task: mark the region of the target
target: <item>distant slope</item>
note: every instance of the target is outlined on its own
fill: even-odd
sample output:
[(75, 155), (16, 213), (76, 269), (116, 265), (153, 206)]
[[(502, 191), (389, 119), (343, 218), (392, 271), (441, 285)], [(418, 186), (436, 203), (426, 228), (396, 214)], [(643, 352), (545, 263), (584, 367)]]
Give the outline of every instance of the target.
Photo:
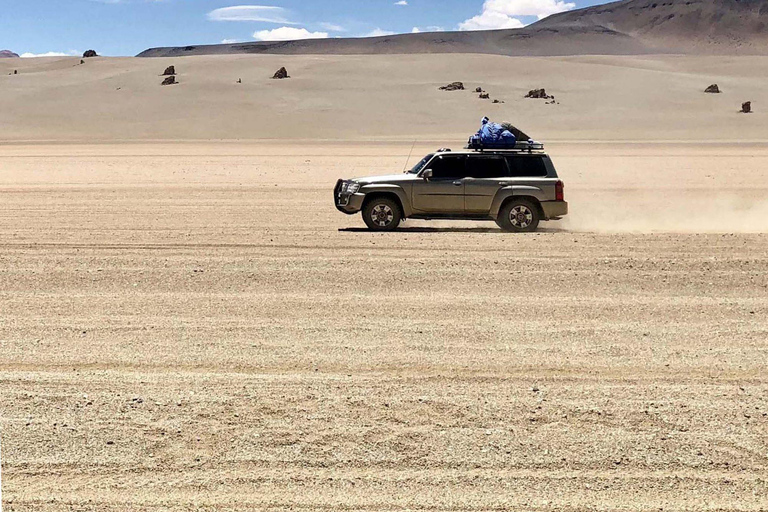
[(472, 53), (517, 56), (573, 55), (582, 53), (601, 54), (641, 54), (651, 51), (641, 42), (603, 27), (581, 27), (576, 26), (553, 29), (548, 27), (511, 30), (406, 34), (368, 38), (342, 38), (277, 42), (257, 42), (179, 47), (153, 48), (140, 53), (137, 57), (161, 57), (195, 55), (234, 54), (282, 54), (289, 55), (312, 54), (330, 55), (455, 53)]
[(0, 50), (0, 58), (19, 58), (19, 55), (15, 53), (8, 50)]
[(142, 52), (138, 57), (157, 57), (222, 54), (372, 54), (473, 53), (519, 56), (546, 56), (592, 54), (613, 55), (655, 53), (693, 53), (764, 54), (768, 48), (768, 0), (625, 0), (567, 12), (551, 16), (523, 29), (490, 31), (406, 34), (371, 38), (349, 38), (279, 42), (254, 42), (248, 43), (155, 48)]
[(768, 0), (625, 0), (553, 15), (533, 25), (532, 28), (549, 28), (555, 30), (593, 29), (599, 27), (618, 32), (643, 42), (647, 46), (669, 50), (677, 50), (701, 53), (717, 53), (721, 51), (747, 53), (763, 53), (768, 46)]

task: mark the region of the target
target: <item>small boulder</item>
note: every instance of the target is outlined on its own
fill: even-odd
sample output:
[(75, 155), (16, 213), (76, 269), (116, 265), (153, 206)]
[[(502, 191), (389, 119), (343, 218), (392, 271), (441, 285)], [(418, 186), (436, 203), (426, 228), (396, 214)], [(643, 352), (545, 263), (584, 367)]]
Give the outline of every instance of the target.
[(85, 62), (82, 58), (80, 61), (81, 66), (83, 64), (85, 64)]
[(164, 86), (177, 84), (179, 82), (176, 82), (175, 76), (171, 75), (164, 79), (162, 83), (160, 84)]
[(493, 102), (494, 104), (498, 104), (505, 103), (504, 101), (496, 99), (494, 99)]
[(239, 78), (237, 81), (238, 84), (242, 84), (242, 79)]
[(538, 89), (530, 90), (526, 96), (525, 95), (526, 98), (543, 99), (550, 99), (554, 98), (548, 95), (547, 96), (546, 90), (542, 88), (543, 89)]
[(98, 57), (98, 55), (95, 50), (90, 49), (92, 50), (88, 50), (83, 54), (83, 58), (87, 58)]
[(175, 66), (172, 65), (167, 67), (161, 76), (171, 76), (176, 75)]
[(15, 70), (14, 69), (13, 74), (16, 75), (18, 74), (18, 70)]
[(275, 79), (283, 79), (290, 78), (290, 77), (285, 67), (281, 67), (273, 76), (272, 78)]
[(490, 97), (489, 93), (481, 93), (479, 96), (480, 99), (490, 99)]
[(705, 89), (705, 93), (710, 93), (717, 94), (721, 93), (721, 92), (717, 84), (712, 84)]
[(482, 88), (483, 87), (477, 87), (475, 90), (476, 93), (480, 93), (484, 92)]
[(444, 86), (440, 87), (439, 89), (441, 90), (448, 91), (465, 90), (465, 85), (461, 82), (454, 82)]
[(742, 104), (741, 114), (742, 113), (751, 113), (752, 111), (751, 105), (751, 101), (749, 101)]

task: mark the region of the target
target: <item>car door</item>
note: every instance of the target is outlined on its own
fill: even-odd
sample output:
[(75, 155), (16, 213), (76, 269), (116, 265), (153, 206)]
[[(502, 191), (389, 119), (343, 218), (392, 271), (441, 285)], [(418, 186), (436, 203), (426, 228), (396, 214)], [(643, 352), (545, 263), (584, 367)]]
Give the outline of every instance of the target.
[(468, 156), (466, 164), (465, 193), (465, 209), (467, 214), (486, 214), (490, 212), (492, 202), (499, 189), (509, 178), (509, 171), (504, 158), (498, 155), (477, 154)]
[(421, 212), (450, 215), (463, 214), (464, 210), (464, 180), (466, 155), (458, 155), (445, 154), (434, 157), (426, 168), (432, 171), (432, 176), (429, 180), (423, 179), (418, 180), (413, 184), (412, 195), (412, 207), (417, 212)]

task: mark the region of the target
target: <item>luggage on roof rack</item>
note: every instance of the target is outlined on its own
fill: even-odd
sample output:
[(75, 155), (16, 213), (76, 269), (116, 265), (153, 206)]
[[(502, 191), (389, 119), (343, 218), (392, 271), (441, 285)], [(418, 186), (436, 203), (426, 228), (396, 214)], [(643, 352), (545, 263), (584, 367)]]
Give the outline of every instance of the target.
[(529, 152), (536, 151), (543, 151), (544, 147), (543, 143), (537, 142), (532, 140), (524, 141), (518, 141), (513, 144), (506, 144), (503, 142), (483, 142), (478, 136), (474, 136), (469, 139), (466, 149), (469, 149), (477, 151), (506, 151), (521, 152), (525, 151)]

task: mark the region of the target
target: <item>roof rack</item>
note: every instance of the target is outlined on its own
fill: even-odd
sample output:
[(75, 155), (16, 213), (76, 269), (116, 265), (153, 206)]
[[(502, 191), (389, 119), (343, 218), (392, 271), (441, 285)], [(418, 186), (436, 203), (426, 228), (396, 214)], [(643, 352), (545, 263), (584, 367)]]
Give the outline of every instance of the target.
[(515, 143), (514, 146), (501, 143), (497, 144), (484, 144), (477, 140), (470, 139), (465, 149), (473, 150), (479, 152), (512, 152), (517, 153), (524, 152), (543, 151), (544, 147), (543, 143), (531, 140), (527, 141), (520, 141)]

